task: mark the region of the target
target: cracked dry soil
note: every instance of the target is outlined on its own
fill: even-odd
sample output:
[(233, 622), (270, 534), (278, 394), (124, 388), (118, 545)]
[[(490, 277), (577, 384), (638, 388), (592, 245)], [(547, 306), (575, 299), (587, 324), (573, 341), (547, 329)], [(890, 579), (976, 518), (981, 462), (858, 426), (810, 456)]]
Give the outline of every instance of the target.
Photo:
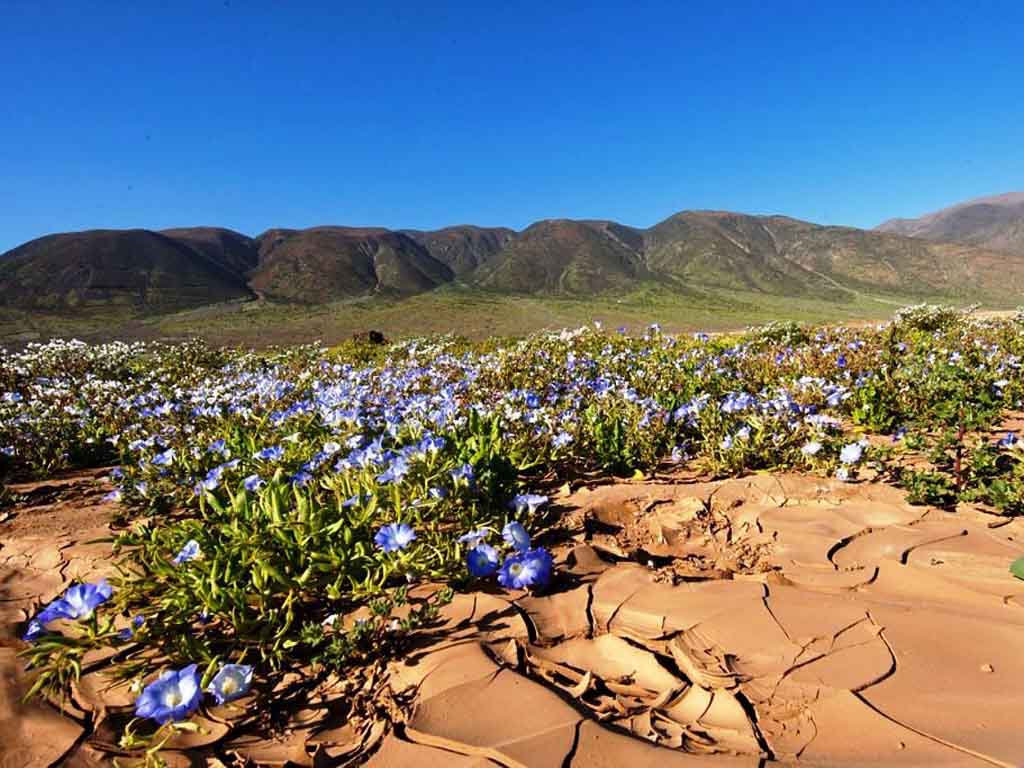
[[(284, 694), (302, 671), (276, 685), (283, 704), (274, 721), (212, 710), (202, 713), (203, 731), (163, 752), (170, 765), (571, 766), (754, 766), (784, 764), (815, 766), (1024, 766), (1020, 685), (1024, 678), (1024, 584), (1007, 574), (1008, 563), (1024, 553), (1024, 520), (1000, 518), (963, 505), (956, 514), (905, 504), (903, 492), (877, 483), (844, 484), (801, 475), (757, 475), (718, 482), (632, 482), (585, 488), (558, 498), (559, 526), (545, 535), (557, 539), (558, 579), (545, 595), (481, 592), (457, 594), (438, 625), (422, 631), (409, 655), (346, 680), (329, 679), (295, 697)], [(16, 657), (20, 622), (76, 579), (95, 579), (110, 567), (107, 545), (84, 543), (106, 535), (113, 509), (99, 501), (103, 488), (92, 474), (48, 482), (46, 492), (20, 488), (26, 501), (0, 529), (0, 670), (0, 767), (109, 765), (115, 756), (110, 728), (130, 707), (131, 695), (105, 681), (102, 658), (86, 672), (63, 716), (47, 703), (17, 704), (25, 680)]]

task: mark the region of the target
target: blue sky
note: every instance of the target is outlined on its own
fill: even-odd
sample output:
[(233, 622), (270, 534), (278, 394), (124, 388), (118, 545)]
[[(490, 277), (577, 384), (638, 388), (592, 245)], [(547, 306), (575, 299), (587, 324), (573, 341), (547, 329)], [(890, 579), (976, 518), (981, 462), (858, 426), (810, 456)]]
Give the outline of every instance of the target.
[(103, 227), (166, 227), (217, 223), (252, 235), (272, 226), (302, 227), (325, 223), (430, 228), (461, 222), (522, 227), (542, 217), (601, 217), (646, 227), (683, 208), (710, 208), (791, 215), (817, 222), (872, 226), (893, 215), (915, 215), (973, 196), (1024, 189), (1024, 44), (1024, 3), (900, 2), (869, 3), (453, 3), (287, 3), (229, 2), (121, 3), (36, 3), (0, 1), (0, 85), (4, 114), (0, 124), (0, 251), (47, 232)]

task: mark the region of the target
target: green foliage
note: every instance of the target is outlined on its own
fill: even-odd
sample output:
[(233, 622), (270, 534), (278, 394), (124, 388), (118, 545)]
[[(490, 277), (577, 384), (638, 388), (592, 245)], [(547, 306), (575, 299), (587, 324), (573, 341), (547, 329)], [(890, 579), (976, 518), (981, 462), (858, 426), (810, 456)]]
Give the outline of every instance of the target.
[(1013, 562), (1010, 567), (1010, 572), (1018, 578), (1024, 580), (1024, 557), (1021, 557)]
[(957, 496), (954, 480), (947, 474), (941, 472), (905, 470), (899, 474), (900, 485), (907, 490), (907, 500), (912, 504), (931, 505), (941, 507), (947, 507), (955, 504)]
[[(312, 344), (252, 354), (197, 345), (46, 345), (0, 358), (0, 454), (12, 472), (28, 474), (119, 458), (118, 491), (129, 526), (115, 541), (119, 571), (114, 596), (93, 621), (45, 635), (28, 653), (41, 689), (58, 692), (74, 681), (85, 652), (117, 646), (119, 675), (137, 681), (156, 665), (195, 662), (208, 669), (229, 661), (256, 665), (265, 675), (302, 663), (332, 669), (400, 652), (410, 631), (430, 625), (449, 592), (422, 598), (408, 585), (467, 582), (464, 533), (482, 529), (500, 548), (499, 531), (513, 518), (536, 531), (540, 513), (513, 503), (517, 493), (538, 493), (594, 471), (628, 476), (686, 461), (714, 476), (797, 468), (856, 481), (867, 467), (889, 472), (917, 503), (950, 507), (960, 501), (984, 502), (1009, 514), (1022, 514), (1023, 450), (986, 433), (1008, 409), (1021, 407), (1024, 334), (1014, 321), (984, 324), (927, 312), (882, 328), (807, 328), (786, 323), (727, 337), (676, 338), (653, 326), (633, 336), (591, 328), (476, 343), (453, 337), (415, 339), (388, 345), (345, 344), (330, 351)], [(391, 552), (374, 540), (383, 525), (410, 525), (417, 537)], [(128, 640), (118, 634), (130, 616), (144, 619)], [(863, 431), (892, 434), (892, 444), (864, 439)], [(175, 558), (193, 542), (197, 558)]]

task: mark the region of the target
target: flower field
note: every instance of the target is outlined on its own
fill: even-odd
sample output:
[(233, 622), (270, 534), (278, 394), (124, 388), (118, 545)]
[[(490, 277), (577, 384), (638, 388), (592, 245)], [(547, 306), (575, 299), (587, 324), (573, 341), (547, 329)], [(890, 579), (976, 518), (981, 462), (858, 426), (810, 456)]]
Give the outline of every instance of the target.
[[(415, 651), (424, 635), (446, 622), (468, 594), (505, 597), (529, 616), (531, 600), (555, 599), (585, 578), (566, 500), (585, 489), (629, 483), (727, 483), (750, 477), (803, 476), (835, 490), (881, 487), (933, 515), (983, 514), (1000, 525), (1024, 513), (1024, 438), (1016, 434), (1024, 406), (1024, 318), (982, 321), (950, 308), (909, 307), (881, 326), (815, 328), (786, 323), (720, 336), (669, 336), (653, 326), (640, 330), (591, 328), (478, 343), (443, 336), (378, 346), (353, 342), (331, 350), (312, 345), (258, 353), (188, 344), (50, 342), (0, 356), (0, 470), (12, 485), (102, 467), (117, 514), (106, 543), (112, 558), (108, 575), (44, 596), (18, 627), (30, 696), (56, 704), (75, 699), (82, 674), (98, 661), (126, 699), (105, 714), (106, 742), (123, 765), (162, 764), (191, 747), (227, 761), (227, 752), (201, 737), (213, 712), (269, 710), (288, 679), (309, 695), (331, 679), (359, 680), (343, 716), (377, 718), (381, 731), (323, 765), (369, 760), (387, 730), (402, 727), (413, 704), (383, 704), (371, 682)], [(678, 580), (712, 578), (678, 570), (695, 557), (622, 543), (589, 550), (606, 563), (627, 561)], [(683, 751), (776, 757), (785, 751), (753, 725), (749, 738), (647, 739)], [(577, 691), (584, 681), (563, 670), (582, 667), (525, 650), (503, 661), (544, 684)], [(772, 541), (757, 542), (743, 558), (713, 567), (730, 579), (770, 578)], [(1008, 557), (1002, 570), (1008, 596), (1024, 576), (1024, 566)], [(703, 537), (718, 537), (715, 520), (698, 515)], [(540, 625), (524, 633), (538, 648), (545, 631)], [(17, 498), (5, 490), (0, 507), (17, 509)], [(220, 739), (236, 720), (222, 716)]]

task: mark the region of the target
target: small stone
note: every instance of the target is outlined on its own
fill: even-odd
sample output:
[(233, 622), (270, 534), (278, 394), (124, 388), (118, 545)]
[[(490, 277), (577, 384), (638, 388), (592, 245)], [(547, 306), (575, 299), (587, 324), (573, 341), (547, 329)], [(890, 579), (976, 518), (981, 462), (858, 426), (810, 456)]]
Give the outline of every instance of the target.
[(983, 664), (980, 668), (982, 672), (990, 673), (994, 672), (994, 667), (993, 669), (992, 665), (985, 663), (987, 664)]

